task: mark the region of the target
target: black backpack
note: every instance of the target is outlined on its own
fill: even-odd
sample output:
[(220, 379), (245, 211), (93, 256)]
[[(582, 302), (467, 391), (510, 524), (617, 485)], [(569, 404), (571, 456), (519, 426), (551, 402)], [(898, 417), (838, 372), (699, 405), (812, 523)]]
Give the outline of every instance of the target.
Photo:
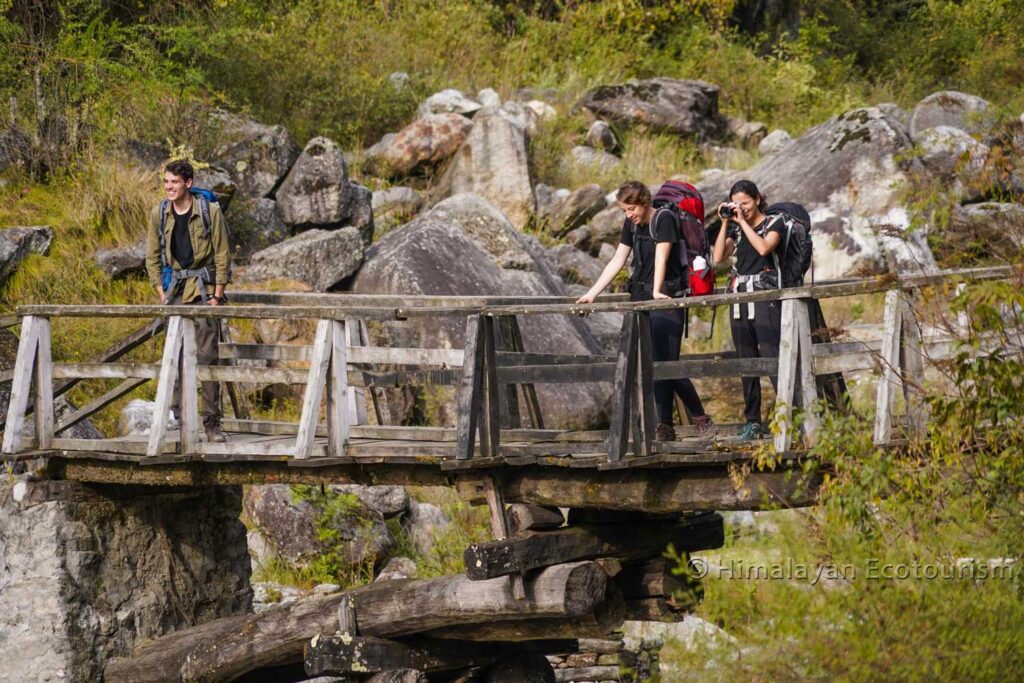
[[(782, 242), (773, 254), (776, 267), (781, 276), (781, 287), (793, 287), (803, 285), (806, 274), (812, 267), (813, 257), (813, 241), (811, 231), (811, 219), (805, 208), (800, 204), (789, 202), (782, 202), (771, 205), (764, 213), (768, 216), (783, 221)], [(810, 282), (813, 282), (813, 270)]]

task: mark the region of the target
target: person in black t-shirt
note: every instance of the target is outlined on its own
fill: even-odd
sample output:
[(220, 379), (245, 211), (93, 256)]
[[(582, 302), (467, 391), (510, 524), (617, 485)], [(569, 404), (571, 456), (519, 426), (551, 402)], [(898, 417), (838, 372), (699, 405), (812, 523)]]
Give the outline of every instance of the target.
[[(687, 288), (687, 274), (678, 254), (680, 236), (677, 221), (668, 211), (659, 211), (653, 207), (650, 190), (639, 181), (628, 181), (617, 192), (618, 205), (626, 214), (617, 250), (591, 289), (578, 299), (576, 303), (592, 303), (608, 286), (633, 254), (633, 264), (628, 286), (631, 301), (671, 298), (682, 293)], [(667, 441), (676, 439), (673, 424), (673, 394), (679, 395), (689, 413), (693, 416), (697, 434), (703, 436), (713, 434), (713, 423), (705, 412), (700, 398), (690, 379), (673, 379), (653, 382), (658, 419), (655, 436), (658, 440)], [(678, 360), (683, 332), (684, 311), (680, 309), (650, 311), (653, 356), (655, 361)]]
[[(735, 252), (736, 260), (729, 282), (729, 292), (777, 288), (779, 280), (772, 254), (781, 242), (782, 222), (762, 214), (767, 203), (755, 184), (747, 179), (734, 184), (730, 191), (730, 202), (719, 205), (719, 215), (723, 217), (723, 225), (714, 244), (713, 260), (718, 264)], [(765, 301), (751, 304), (732, 305), (731, 331), (738, 358), (778, 357), (781, 332), (781, 301)], [(768, 434), (761, 421), (761, 398), (760, 377), (742, 377), (746, 422), (739, 431), (739, 438), (746, 440), (757, 439)], [(777, 386), (777, 377), (771, 377), (773, 386)]]

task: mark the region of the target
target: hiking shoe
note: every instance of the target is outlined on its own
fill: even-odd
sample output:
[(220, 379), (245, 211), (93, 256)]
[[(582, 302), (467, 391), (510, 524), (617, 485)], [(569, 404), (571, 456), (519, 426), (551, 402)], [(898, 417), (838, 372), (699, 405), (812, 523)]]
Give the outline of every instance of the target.
[(762, 426), (760, 422), (746, 422), (740, 429), (737, 434), (737, 438), (742, 441), (750, 441), (760, 439), (764, 433)]
[(655, 432), (655, 440), (662, 441), (674, 441), (676, 437), (674, 428), (671, 424), (663, 423), (658, 423)]
[(205, 421), (204, 425), (207, 441), (213, 443), (223, 443), (227, 440), (219, 419)]
[(708, 415), (703, 415), (695, 418), (694, 423), (696, 437), (711, 437), (715, 435), (717, 430), (713, 421)]

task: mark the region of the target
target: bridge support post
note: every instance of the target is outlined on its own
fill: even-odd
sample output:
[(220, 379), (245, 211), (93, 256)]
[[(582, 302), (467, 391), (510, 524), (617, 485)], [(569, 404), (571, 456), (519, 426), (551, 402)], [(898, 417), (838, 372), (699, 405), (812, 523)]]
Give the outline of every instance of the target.
[(168, 322), (158, 381), (154, 410), (146, 456), (153, 457), (161, 454), (163, 447), (178, 374), (180, 354), (182, 349), (184, 320), (181, 316), (172, 316)]
[(29, 397), (33, 395), (33, 408), (35, 424), (35, 446), (40, 449), (49, 448), (54, 435), (54, 421), (52, 362), (50, 323), (47, 318), (35, 316), (24, 316), (15, 365), (2, 448), (3, 453), (12, 454), (21, 450), (21, 435), (29, 405)]
[(343, 456), (349, 433), (347, 391), (347, 354), (344, 322), (332, 320), (319, 320), (317, 328), (303, 402), (295, 448), (295, 458), (300, 459), (310, 458), (320, 417), (321, 402), (326, 393), (328, 432), (328, 454), (335, 457)]
[(900, 340), (902, 332), (903, 314), (901, 294), (898, 290), (890, 290), (886, 295), (884, 314), (883, 335), (881, 349), (881, 358), (883, 373), (878, 386), (876, 401), (876, 413), (874, 422), (873, 439), (876, 445), (889, 444), (891, 437), (892, 413), (894, 408), (896, 387), (900, 381)]
[(779, 430), (774, 439), (774, 448), (777, 453), (783, 453), (791, 447), (793, 431), (793, 407), (796, 394), (799, 389), (799, 403), (802, 410), (802, 427), (806, 443), (811, 446), (818, 424), (815, 406), (817, 392), (813, 366), (813, 347), (807, 303), (799, 299), (782, 300), (781, 325), (775, 420)]
[(613, 391), (613, 406), (608, 445), (608, 458), (611, 463), (619, 461), (626, 455), (631, 428), (632, 405), (635, 398), (638, 341), (637, 316), (630, 312), (623, 314), (623, 322), (620, 334)]

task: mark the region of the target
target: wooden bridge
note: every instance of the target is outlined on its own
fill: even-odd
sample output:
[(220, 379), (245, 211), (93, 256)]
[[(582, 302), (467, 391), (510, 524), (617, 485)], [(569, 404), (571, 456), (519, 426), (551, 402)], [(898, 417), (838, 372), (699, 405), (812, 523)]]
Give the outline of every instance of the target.
[[(818, 379), (838, 373), (873, 369), (879, 373), (873, 441), (894, 448), (924, 431), (928, 419), (921, 399), (926, 366), (960, 352), (954, 329), (920, 325), (917, 314), (948, 316), (947, 295), (973, 281), (1008, 278), (1008, 267), (955, 273), (828, 282), (800, 288), (635, 304), (616, 298), (583, 307), (561, 298), (411, 297), (239, 292), (232, 306), (22, 306), (19, 311), (21, 331), (2, 446), (4, 459), (42, 461), (34, 476), (98, 483), (181, 487), (291, 482), (386, 483), (455, 486), (465, 499), (488, 504), (493, 539), (464, 549), (465, 574), (376, 583), (251, 614), (239, 614), (175, 630), (105, 661), (104, 681), (299, 680), (324, 673), (369, 682), (445, 680), (519, 680), (552, 680), (547, 654), (581, 653), (577, 661), (600, 664), (556, 672), (554, 681), (616, 680), (622, 667), (635, 667), (635, 656), (621, 651), (622, 637), (609, 637), (626, 619), (669, 621), (682, 618), (703, 596), (699, 580), (679, 576), (663, 553), (669, 544), (683, 557), (724, 543), (723, 518), (713, 511), (811, 503), (828, 465), (803, 472), (802, 460), (819, 434)], [(751, 444), (726, 436), (656, 441), (652, 385), (656, 379), (752, 376), (778, 377), (774, 438)], [(648, 317), (653, 310), (738, 304), (781, 299), (782, 331), (779, 358), (738, 359), (730, 352), (693, 354), (671, 362), (653, 362)], [(533, 352), (518, 323), (525, 316), (571, 316), (611, 312), (623, 314), (616, 356)], [(221, 362), (247, 361), (248, 365), (197, 364), (196, 318), (317, 320), (312, 346), (221, 343)], [(611, 393), (612, 419), (607, 431), (546, 429), (537, 384), (603, 382)], [(148, 323), (90, 363), (54, 361), (51, 342), (52, 321), (81, 316), (136, 318)], [(154, 418), (149, 436), (83, 440), (62, 437), (65, 430), (153, 379), (157, 384)], [(412, 385), (457, 387), (456, 428), (384, 425), (379, 391)], [(816, 300), (885, 293), (881, 339), (837, 342), (812, 328), (810, 310)], [(449, 318), (465, 328), (463, 349), (370, 347), (365, 324), (400, 326)], [(251, 419), (241, 385), (303, 384), (301, 415), (297, 424)], [(227, 444), (201, 440), (197, 385), (204, 380), (226, 383), (233, 408)], [(118, 380), (117, 386), (57, 421), (53, 398), (87, 380)], [(163, 333), (161, 363), (123, 362), (127, 353)], [(179, 428), (172, 431), (167, 416), (176, 396), (180, 404)], [(765, 470), (750, 465), (767, 450), (777, 465)], [(28, 418), (35, 422), (31, 442), (23, 436)], [(370, 405), (379, 424), (366, 423)], [(902, 391), (904, 412), (894, 415)]]
[[(149, 484), (193, 484), (337, 481), (459, 486), (470, 499), (483, 495), (478, 482), (498, 476), (504, 500), (555, 506), (667, 512), (758, 508), (767, 504), (803, 505), (813, 498), (816, 482), (797, 482), (786, 474), (817, 435), (816, 376), (866, 369), (880, 371), (873, 439), (879, 444), (895, 443), (925, 427), (920, 395), (925, 364), (954, 354), (956, 341), (947, 334), (923, 335), (912, 304), (924, 289), (1010, 276), (1008, 267), (951, 273), (824, 282), (801, 288), (634, 303), (618, 298), (582, 306), (563, 298), (451, 297), (235, 292), (236, 305), (213, 308), (186, 306), (20, 306), (21, 334), (2, 449), (7, 460), (46, 458), (52, 475), (86, 481)], [(730, 437), (700, 438), (685, 430), (677, 442), (656, 442), (652, 384), (656, 379), (749, 376), (778, 376), (774, 443), (741, 443)], [(654, 309), (710, 307), (767, 300), (782, 301), (782, 334), (779, 358), (738, 359), (729, 352), (686, 355), (673, 362), (653, 362), (648, 316)], [(530, 352), (517, 321), (524, 316), (568, 316), (620, 312), (623, 318), (617, 356)], [(196, 318), (317, 320), (313, 346), (221, 343), (221, 362), (262, 361), (277, 367), (196, 364)], [(535, 385), (547, 383), (605, 382), (613, 393), (610, 428), (599, 432), (546, 429)], [(410, 385), (457, 386), (457, 427), (367, 425), (366, 405), (377, 407), (379, 390)], [(809, 301), (886, 292), (883, 335), (876, 341), (815, 342), (808, 316)], [(137, 318), (149, 323), (93, 362), (62, 362), (51, 357), (51, 323), (68, 317)], [(61, 431), (107, 406), (140, 385), (157, 381), (155, 416), (149, 436), (90, 440), (64, 438)], [(423, 319), (456, 318), (465, 330), (465, 348), (386, 348), (367, 345), (366, 322), (406, 325)], [(242, 393), (231, 389), (239, 383), (305, 385), (298, 423), (251, 420)], [(235, 417), (225, 421), (228, 443), (202, 441), (196, 385), (204, 380), (227, 383)], [(121, 380), (114, 388), (57, 423), (52, 399), (83, 380)], [(756, 448), (773, 448), (782, 464), (773, 471), (752, 471), (738, 489), (729, 475), (730, 465), (747, 463)], [(120, 362), (125, 353), (163, 332), (163, 357), (159, 364)], [(168, 415), (175, 393), (180, 397), (180, 429), (169, 430)], [(896, 395), (902, 389), (907, 414), (893, 417)], [(36, 429), (32, 443), (22, 437), (24, 422), (32, 417)], [(793, 427), (794, 402), (801, 413), (799, 433)]]

